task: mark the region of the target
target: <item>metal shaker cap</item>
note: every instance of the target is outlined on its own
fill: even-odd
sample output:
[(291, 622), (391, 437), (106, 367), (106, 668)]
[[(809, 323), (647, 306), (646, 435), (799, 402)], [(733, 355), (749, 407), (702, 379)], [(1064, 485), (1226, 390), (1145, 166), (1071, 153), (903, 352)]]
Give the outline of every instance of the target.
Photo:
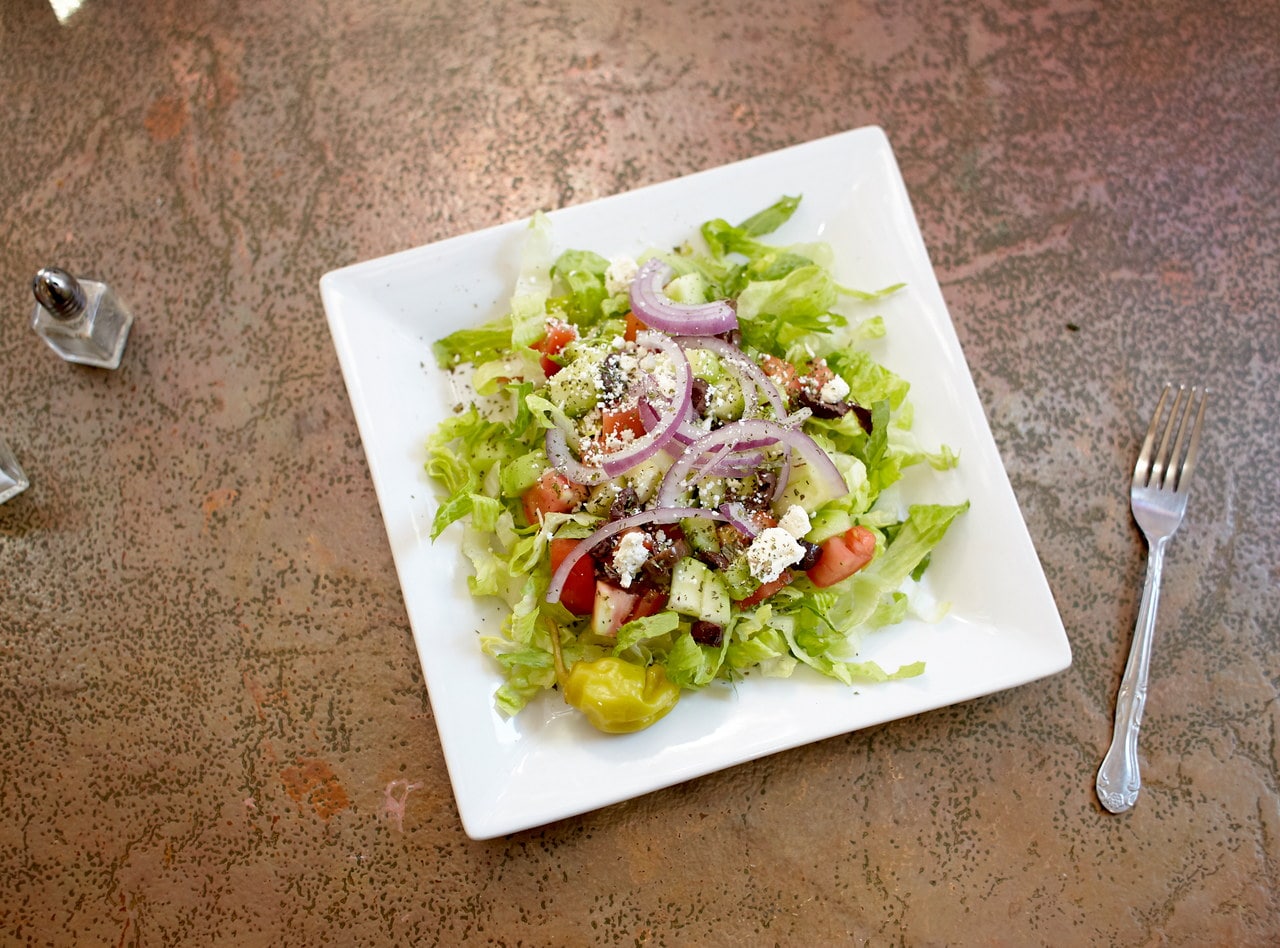
[(84, 291), (74, 276), (64, 270), (54, 267), (44, 267), (33, 278), (33, 290), (36, 300), (52, 315), (61, 320), (71, 320), (80, 315), (86, 306), (86, 299)]

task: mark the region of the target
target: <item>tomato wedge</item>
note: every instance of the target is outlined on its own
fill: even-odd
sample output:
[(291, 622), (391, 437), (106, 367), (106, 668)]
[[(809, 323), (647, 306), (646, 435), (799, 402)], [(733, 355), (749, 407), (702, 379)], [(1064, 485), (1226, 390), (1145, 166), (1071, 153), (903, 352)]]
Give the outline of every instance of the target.
[[(560, 602), (575, 615), (590, 615), (593, 610), (596, 596), (594, 562), (590, 556), (582, 556), (570, 571), (561, 594)], [(553, 538), (549, 545), (550, 565), (553, 573), (578, 544), (583, 541), (578, 539), (564, 538)]]
[[(604, 450), (615, 450), (632, 440), (642, 437), (646, 432), (637, 405), (626, 409), (612, 410), (607, 409), (602, 412), (602, 433)], [(630, 431), (630, 438), (625, 434)]]
[(794, 578), (792, 571), (784, 570), (777, 578), (769, 582), (763, 583), (744, 599), (737, 601), (740, 608), (749, 608), (759, 604), (773, 595), (781, 589), (792, 582)]
[(624, 339), (629, 342), (634, 342), (638, 332), (649, 329), (632, 311), (627, 313), (624, 334)]
[(788, 361), (768, 354), (761, 360), (761, 366), (766, 375), (772, 380), (779, 389), (793, 394), (798, 387), (797, 382), (797, 371), (795, 365)]
[(821, 553), (816, 564), (807, 571), (807, 575), (814, 585), (824, 589), (852, 575), (866, 566), (874, 556), (876, 547), (875, 534), (866, 527), (854, 526), (844, 533), (828, 539), (821, 544)]
[(627, 617), (627, 621), (654, 615), (661, 611), (666, 607), (669, 597), (667, 592), (657, 587), (647, 587), (641, 592), (637, 601)]
[(547, 320), (546, 327), (546, 335), (540, 340), (532, 345), (532, 348), (542, 353), (540, 361), (544, 373), (549, 377), (553, 375), (563, 367), (550, 357), (560, 353), (568, 343), (576, 340), (578, 336), (576, 328), (563, 320), (552, 318)]
[(570, 480), (559, 471), (549, 470), (534, 484), (524, 492), (521, 499), (527, 523), (531, 525), (539, 522), (541, 515), (554, 512), (569, 512), (576, 508), (589, 494), (588, 488)]

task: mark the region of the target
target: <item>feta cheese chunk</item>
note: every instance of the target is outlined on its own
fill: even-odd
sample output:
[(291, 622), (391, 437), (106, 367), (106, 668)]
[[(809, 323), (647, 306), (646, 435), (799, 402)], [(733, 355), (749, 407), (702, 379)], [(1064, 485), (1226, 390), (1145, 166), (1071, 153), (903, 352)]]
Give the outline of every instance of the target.
[(624, 533), (614, 552), (612, 563), (620, 578), (621, 585), (625, 588), (630, 587), (636, 575), (650, 556), (650, 552), (645, 542), (645, 535), (639, 531)]
[(792, 504), (779, 521), (778, 526), (794, 538), (799, 541), (810, 531), (811, 523), (807, 513), (801, 506)]
[(776, 580), (785, 568), (803, 559), (804, 549), (793, 535), (781, 527), (771, 527), (763, 530), (755, 537), (745, 553), (751, 575), (762, 583), (767, 583)]
[(841, 401), (850, 393), (850, 387), (844, 379), (837, 375), (825, 383), (822, 387), (819, 394), (820, 400), (827, 403), (833, 403)]

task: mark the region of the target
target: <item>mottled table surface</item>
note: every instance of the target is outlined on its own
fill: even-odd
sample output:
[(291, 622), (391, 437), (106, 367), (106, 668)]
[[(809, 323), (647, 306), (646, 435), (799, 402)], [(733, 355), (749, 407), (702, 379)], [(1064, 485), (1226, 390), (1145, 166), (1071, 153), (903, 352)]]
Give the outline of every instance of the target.
[[(62, 21), (44, 0), (7, 0), (0, 9), (0, 427), (32, 485), (0, 509), (0, 940), (7, 944), (819, 944), (1271, 944), (1280, 939), (1279, 568), (1280, 8), (1269, 2), (823, 3), (798, 0), (694, 4), (355, 2), (86, 2)], [(1070, 670), (1018, 689), (779, 754), (548, 827), (480, 843), (462, 833), (367, 465), (316, 288), (326, 270), (864, 125), (881, 125), (892, 143), (986, 412), (1073, 646)], [(1144, 796), (1129, 815), (1103, 813), (1092, 788), (1139, 599), (1145, 549), (1127, 511), (1126, 478), (1160, 382), (1204, 381), (1217, 391), (1189, 517), (1170, 551), (1143, 736)], [(48, 262), (110, 280), (139, 316), (118, 372), (61, 363), (28, 329), (31, 274)]]

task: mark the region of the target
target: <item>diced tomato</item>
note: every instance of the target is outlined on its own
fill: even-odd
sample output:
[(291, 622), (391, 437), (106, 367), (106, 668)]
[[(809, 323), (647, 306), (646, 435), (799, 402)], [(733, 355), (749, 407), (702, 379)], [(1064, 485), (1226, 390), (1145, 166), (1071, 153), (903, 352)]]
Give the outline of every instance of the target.
[(826, 364), (825, 360), (820, 359), (811, 364), (809, 370), (806, 374), (806, 378), (812, 379), (814, 384), (820, 388), (835, 377), (834, 371)]
[(550, 318), (547, 322), (547, 334), (542, 342), (542, 351), (550, 353), (559, 353), (569, 343), (577, 339), (578, 335), (576, 328), (570, 324), (560, 319)]
[(603, 636), (613, 636), (626, 621), (639, 598), (637, 594), (620, 588), (603, 580), (598, 580), (595, 585), (595, 592), (591, 625), (592, 633)]
[(539, 481), (526, 490), (522, 497), (522, 503), (528, 524), (538, 523), (542, 515), (554, 512), (569, 512), (576, 508), (588, 496), (589, 490), (585, 486), (575, 483), (556, 470), (550, 470), (543, 474)]
[(776, 579), (769, 582), (763, 583), (744, 599), (738, 601), (738, 605), (743, 608), (749, 608), (761, 603), (792, 582), (795, 577), (790, 570), (784, 570)]
[(532, 345), (534, 349), (542, 353), (541, 360), (541, 365), (545, 374), (549, 377), (559, 371), (562, 366), (550, 357), (562, 351), (567, 344), (578, 338), (577, 331), (572, 325), (559, 319), (553, 318), (547, 320), (546, 327), (546, 335), (540, 340)]
[(632, 312), (628, 312), (626, 319), (624, 334), (624, 340), (634, 343), (637, 333), (648, 329), (649, 327), (645, 324)]
[[(594, 563), (588, 554), (580, 558), (571, 569), (567, 577), (559, 600), (568, 610), (577, 615), (590, 615), (593, 611), (595, 600), (595, 586)], [(549, 549), (551, 569), (553, 574), (565, 559), (582, 540), (576, 539), (564, 538), (555, 538), (550, 541)]]
[(806, 373), (795, 380), (793, 392), (803, 390), (811, 397), (817, 398), (823, 387), (835, 377), (835, 373), (826, 363), (825, 359), (820, 359), (813, 362)]
[(641, 592), (626, 621), (630, 621), (654, 615), (663, 610), (669, 598), (668, 593), (657, 587), (648, 587)]
[(782, 390), (793, 392), (797, 387), (797, 372), (795, 367), (791, 362), (768, 354), (761, 362), (761, 366), (766, 375)]
[[(602, 413), (602, 433), (604, 451), (615, 450), (632, 440), (646, 434), (638, 407), (633, 406), (625, 409), (613, 410), (606, 409)], [(626, 437), (625, 432), (631, 432), (631, 438)]]
[(821, 553), (816, 564), (806, 572), (816, 587), (828, 587), (852, 575), (866, 566), (874, 556), (876, 545), (875, 534), (863, 526), (854, 526), (843, 534), (828, 539), (821, 544)]

